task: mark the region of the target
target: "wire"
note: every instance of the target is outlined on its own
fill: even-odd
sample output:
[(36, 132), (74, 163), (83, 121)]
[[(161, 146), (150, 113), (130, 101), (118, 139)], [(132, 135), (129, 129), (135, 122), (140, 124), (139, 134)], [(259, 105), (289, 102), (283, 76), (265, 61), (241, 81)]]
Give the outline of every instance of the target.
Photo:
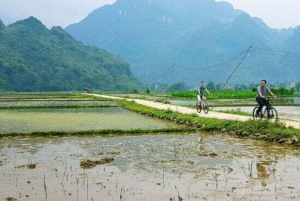
[(252, 50), (249, 52), (260, 54), (274, 55), (281, 56), (287, 56), (296, 57), (300, 57), (300, 53), (287, 52), (274, 50), (261, 48), (257, 47), (254, 47), (252, 48), (257, 50)]
[(188, 70), (192, 70), (196, 71), (205, 70), (213, 69), (220, 66), (224, 66), (226, 64), (234, 61), (246, 52), (244, 51), (236, 55), (229, 58), (228, 60), (218, 64), (212, 65), (207, 67), (199, 68), (191, 68), (183, 66), (179, 66), (182, 68)]
[(253, 47), (252, 49), (256, 49), (268, 51), (282, 53), (286, 54), (290, 54), (299, 55), (300, 57), (300, 53), (290, 52), (279, 51), (270, 49), (261, 48), (257, 47)]

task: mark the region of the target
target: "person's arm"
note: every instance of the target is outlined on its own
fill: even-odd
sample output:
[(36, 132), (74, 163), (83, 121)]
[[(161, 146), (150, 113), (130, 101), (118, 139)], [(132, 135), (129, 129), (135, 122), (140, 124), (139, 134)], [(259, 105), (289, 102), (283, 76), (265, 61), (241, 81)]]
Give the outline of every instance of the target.
[(268, 87), (267, 89), (269, 94), (274, 98), (276, 98), (276, 96)]
[(210, 93), (205, 87), (206, 92), (210, 95)]
[(274, 93), (270, 91), (270, 95), (274, 98), (277, 98), (275, 94)]

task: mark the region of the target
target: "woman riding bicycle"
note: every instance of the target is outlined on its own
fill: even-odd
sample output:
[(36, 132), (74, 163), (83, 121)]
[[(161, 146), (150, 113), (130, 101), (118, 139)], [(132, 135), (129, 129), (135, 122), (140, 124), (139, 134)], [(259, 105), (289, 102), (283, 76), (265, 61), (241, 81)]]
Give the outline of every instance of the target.
[(275, 98), (276, 98), (276, 97), (266, 85), (267, 81), (265, 80), (261, 80), (261, 84), (260, 85), (257, 89), (257, 93), (256, 100), (259, 105), (259, 107), (257, 111), (256, 112), (256, 116), (259, 116), (261, 113), (261, 111), (266, 102), (266, 97), (264, 96), (268, 93)]

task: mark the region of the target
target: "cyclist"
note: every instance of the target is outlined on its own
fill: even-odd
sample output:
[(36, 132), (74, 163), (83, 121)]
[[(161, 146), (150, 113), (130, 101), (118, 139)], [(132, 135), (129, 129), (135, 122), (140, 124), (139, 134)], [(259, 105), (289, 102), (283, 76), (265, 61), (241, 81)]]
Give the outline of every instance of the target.
[(257, 111), (256, 112), (256, 116), (259, 116), (260, 113), (261, 115), (261, 111), (266, 102), (266, 98), (265, 96), (268, 92), (272, 97), (276, 98), (276, 95), (273, 94), (270, 89), (266, 86), (267, 82), (266, 80), (261, 80), (260, 86), (257, 89), (257, 93), (256, 100), (259, 105), (259, 107)]
[(201, 81), (200, 86), (198, 88), (198, 94), (197, 96), (199, 104), (201, 100), (205, 100), (206, 98), (204, 95), (204, 91), (206, 91), (210, 96), (210, 92), (206, 89), (204, 81)]

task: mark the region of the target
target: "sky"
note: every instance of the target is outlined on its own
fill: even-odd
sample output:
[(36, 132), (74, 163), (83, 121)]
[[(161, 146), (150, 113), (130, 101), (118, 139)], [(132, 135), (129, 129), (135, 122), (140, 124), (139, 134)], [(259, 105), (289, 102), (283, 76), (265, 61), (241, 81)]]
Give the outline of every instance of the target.
[[(0, 18), (6, 25), (14, 23), (16, 21), (21, 20), (33, 16), (40, 20), (45, 25), (49, 28), (53, 26), (60, 26), (64, 28), (69, 25), (80, 21), (86, 17), (90, 13), (94, 10), (102, 6), (109, 4), (113, 4), (116, 0), (0, 0)], [(300, 10), (300, 0), (225, 0), (233, 5), (235, 9), (239, 9), (243, 10), (253, 17), (260, 17), (269, 27), (278, 29), (285, 28), (295, 27), (300, 25), (300, 15), (298, 14)], [(215, 0), (218, 1), (225, 1), (223, 0)]]

